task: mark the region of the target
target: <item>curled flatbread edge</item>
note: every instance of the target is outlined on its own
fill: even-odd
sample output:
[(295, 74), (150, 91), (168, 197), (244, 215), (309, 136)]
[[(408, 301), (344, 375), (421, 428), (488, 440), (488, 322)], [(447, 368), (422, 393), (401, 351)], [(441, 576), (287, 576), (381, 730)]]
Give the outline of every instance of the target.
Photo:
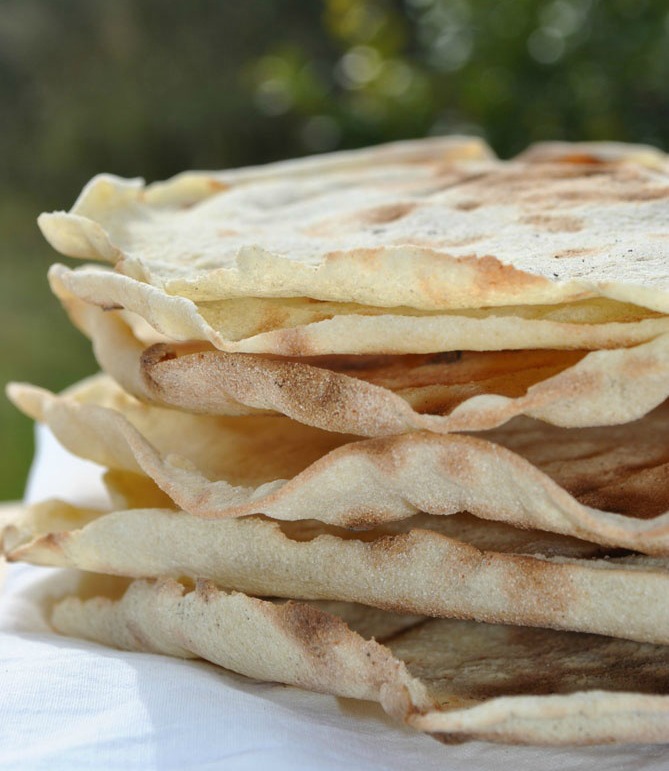
[[(198, 413), (229, 415), (278, 412), (298, 421), (325, 430), (371, 437), (392, 435), (416, 429), (442, 433), (491, 429), (521, 414), (564, 427), (607, 425), (629, 422), (645, 415), (669, 396), (669, 333), (636, 347), (592, 352), (565, 370), (530, 387), (524, 395), (516, 397), (489, 394), (474, 396), (457, 405), (449, 415), (420, 414), (405, 399), (388, 389), (349, 375), (294, 361), (289, 362), (257, 356), (209, 351), (176, 356), (178, 349), (165, 342), (147, 350), (120, 315), (86, 303), (67, 292), (61, 284), (54, 282), (55, 290), (74, 324), (91, 339), (98, 364), (127, 391), (143, 401)], [(634, 389), (630, 388), (630, 372), (634, 372)]]
[(108, 467), (146, 474), (181, 508), (194, 515), (213, 518), (236, 517), (260, 513), (281, 520), (316, 519), (331, 524), (365, 528), (386, 521), (406, 518), (420, 511), (443, 515), (466, 511), (482, 518), (503, 521), (522, 527), (541, 529), (655, 555), (669, 555), (669, 511), (647, 520), (606, 512), (582, 504), (535, 466), (508, 449), (476, 437), (419, 432), (347, 443), (326, 454), (292, 479), (268, 482), (256, 488), (232, 486), (224, 480), (209, 480), (190, 462), (174, 456), (164, 457), (119, 412), (105, 407), (78, 403), (69, 395), (56, 396), (45, 390), (24, 384), (10, 384), (7, 394), (17, 407), (34, 419), (46, 423), (70, 452)]
[(64, 599), (53, 608), (52, 623), (57, 631), (126, 649), (150, 651), (186, 658), (201, 657), (246, 676), (285, 683), (325, 693), (378, 701), (392, 717), (447, 743), (479, 738), (498, 742), (552, 745), (645, 742), (669, 741), (669, 698), (665, 696), (601, 691), (578, 692), (567, 695), (533, 696), (503, 696), (465, 709), (439, 710), (422, 682), (409, 673), (404, 662), (394, 656), (389, 649), (352, 631), (340, 618), (303, 603), (277, 604), (217, 589), (213, 583), (200, 579), (192, 592), (170, 579), (152, 584), (142, 581), (133, 582), (120, 601), (98, 597), (84, 601), (74, 597)]

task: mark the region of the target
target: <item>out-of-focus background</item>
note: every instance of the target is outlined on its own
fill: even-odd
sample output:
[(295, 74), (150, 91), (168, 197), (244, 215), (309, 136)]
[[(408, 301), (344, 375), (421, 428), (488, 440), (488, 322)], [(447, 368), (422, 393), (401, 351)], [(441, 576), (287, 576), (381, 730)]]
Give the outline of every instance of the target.
[[(540, 139), (613, 139), (669, 147), (669, 4), (664, 0), (295, 0), (190, 0), (186, 3), (139, 0), (0, 0), (0, 328), (2, 336), (0, 384), (15, 378), (58, 390), (95, 370), (88, 343), (72, 329), (46, 287), (45, 270), (57, 257), (39, 235), (34, 219), (41, 210), (68, 209), (88, 178), (101, 171), (156, 180), (190, 168), (222, 168), (430, 134), (469, 133), (483, 135), (501, 156), (509, 156)], [(32, 426), (3, 399), (0, 403), (0, 499), (21, 496), (32, 450)]]

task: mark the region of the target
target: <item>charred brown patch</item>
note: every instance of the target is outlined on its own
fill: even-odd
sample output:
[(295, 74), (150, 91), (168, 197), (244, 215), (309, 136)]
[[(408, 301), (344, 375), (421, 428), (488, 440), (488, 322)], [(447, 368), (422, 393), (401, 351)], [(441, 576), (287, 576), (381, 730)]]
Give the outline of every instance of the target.
[(289, 601), (281, 606), (277, 617), (277, 624), (288, 635), (297, 641), (307, 655), (315, 659), (323, 659), (332, 655), (332, 646), (338, 643), (349, 633), (349, 629), (343, 620), (303, 603)]
[(303, 230), (306, 235), (317, 237), (327, 237), (333, 235), (338, 235), (344, 232), (354, 232), (365, 228), (382, 226), (398, 220), (406, 216), (416, 208), (417, 204), (412, 202), (383, 205), (340, 217), (333, 217), (314, 224)]
[(482, 205), (482, 201), (472, 200), (464, 200), (455, 204), (454, 208), (460, 211), (472, 211), (478, 208)]
[(550, 232), (578, 232), (582, 230), (584, 226), (583, 220), (577, 217), (561, 216), (539, 215), (530, 215), (521, 218), (520, 223), (531, 225)]
[(513, 600), (521, 601), (527, 597), (541, 598), (539, 606), (534, 610), (528, 606), (524, 612), (525, 623), (541, 625), (546, 623), (547, 614), (553, 618), (560, 618), (569, 608), (573, 600), (573, 588), (568, 567), (548, 562), (530, 556), (515, 555), (511, 557), (500, 557), (508, 561), (508, 571), (504, 586), (505, 593)]
[(669, 197), (669, 191), (666, 185), (658, 186), (656, 179), (650, 177), (645, 169), (632, 165), (605, 162), (591, 163), (566, 163), (554, 158), (540, 163), (535, 161), (515, 162), (482, 178), (461, 184), (461, 201), (453, 205), (459, 208), (472, 200), (481, 205), (496, 205), (508, 203), (543, 210), (569, 207), (592, 202), (607, 203), (645, 201)]
[(177, 358), (177, 353), (171, 345), (166, 343), (157, 343), (144, 350), (141, 355), (140, 360), (140, 365), (142, 368), (147, 367), (151, 367), (163, 362), (173, 360)]
[(283, 356), (290, 357), (300, 357), (314, 355), (313, 345), (302, 327), (296, 328), (276, 329), (276, 335), (277, 341), (275, 350)]
[(459, 263), (472, 264), (478, 272), (477, 284), (483, 294), (488, 294), (491, 286), (513, 287), (520, 294), (523, 288), (546, 283), (546, 278), (524, 272), (502, 262), (493, 255), (484, 255), (480, 256), (473, 254), (456, 258)]
[(477, 479), (476, 466), (476, 462), (472, 460), (471, 453), (466, 452), (464, 447), (448, 443), (438, 447), (438, 463), (446, 478), (469, 480)]
[(124, 306), (120, 304), (116, 303), (102, 303), (100, 306), (103, 311), (108, 311), (123, 310)]
[(420, 442), (422, 437), (421, 431), (412, 434), (383, 436), (365, 442), (357, 451), (358, 456), (370, 459), (386, 472), (394, 472), (398, 466), (404, 465), (406, 453), (411, 452), (411, 447), (416, 441)]
[(372, 509), (368, 507), (352, 507), (339, 518), (343, 527), (361, 530), (369, 530), (384, 525), (387, 521), (387, 516), (386, 512)]
[[(371, 264), (378, 263), (386, 254), (386, 247), (372, 247), (359, 249), (355, 250), (355, 256), (357, 261), (364, 262)], [(326, 253), (323, 259), (327, 262), (341, 260), (349, 261), (351, 258), (351, 252), (345, 251), (335, 251)]]
[(400, 557), (409, 555), (412, 550), (413, 540), (411, 533), (388, 534), (377, 538), (370, 542), (370, 549), (373, 556), (381, 562), (390, 559), (394, 560)]
[(566, 163), (584, 165), (597, 165), (605, 163), (603, 159), (588, 153), (571, 153), (560, 157), (551, 159), (554, 162)]
[(384, 224), (392, 222), (402, 218), (407, 215), (416, 208), (416, 203), (400, 203), (381, 206), (363, 211), (359, 216), (359, 221), (361, 225)]
[(601, 253), (605, 247), (600, 248), (575, 248), (564, 250), (553, 255), (556, 260), (557, 259), (581, 257), (594, 254)]

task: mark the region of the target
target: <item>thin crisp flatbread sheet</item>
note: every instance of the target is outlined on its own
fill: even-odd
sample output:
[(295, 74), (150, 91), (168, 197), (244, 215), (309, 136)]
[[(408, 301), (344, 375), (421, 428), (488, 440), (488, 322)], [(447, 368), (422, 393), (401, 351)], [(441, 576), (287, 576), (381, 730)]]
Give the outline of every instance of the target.
[(210, 581), (198, 581), (193, 591), (170, 579), (154, 583), (134, 581), (120, 599), (99, 596), (89, 599), (69, 597), (56, 604), (51, 620), (57, 631), (129, 650), (143, 650), (187, 658), (200, 657), (252, 678), (286, 683), (334, 695), (378, 701), (391, 716), (446, 743), (478, 738), (498, 742), (553, 745), (669, 741), (669, 648), (591, 635), (490, 625), (451, 620), (407, 619), (344, 603), (309, 604), (292, 602), (276, 603), (218, 590)]
[[(669, 397), (669, 334), (633, 348), (588, 353), (577, 351), (527, 351), (369, 357), (336, 356), (289, 360), (245, 354), (228, 354), (195, 344), (160, 343), (148, 348), (136, 337), (122, 311), (105, 311), (71, 296), (61, 297), (73, 323), (91, 339), (97, 361), (126, 391), (144, 401), (201, 414), (228, 415), (279, 413), (317, 428), (370, 437), (397, 434), (412, 430), (428, 430), (440, 433), (493, 428), (522, 413), (563, 427), (621, 424), (640, 418)], [(629, 372), (635, 372), (634, 389), (629, 388)]]
[(89, 267), (71, 270), (62, 265), (53, 265), (49, 272), (50, 286), (59, 297), (71, 296), (106, 309), (123, 308), (139, 316), (161, 335), (175, 341), (202, 340), (225, 352), (266, 353), (288, 356), (307, 356), (337, 354), (396, 354), (472, 350), (483, 351), (549, 348), (570, 349), (595, 349), (625, 347), (645, 342), (669, 331), (669, 316), (626, 303), (598, 298), (557, 305), (517, 305), (444, 311), (426, 311), (403, 307), (388, 307), (319, 301), (308, 298), (239, 298), (197, 303), (190, 299), (167, 294), (163, 289), (112, 271)]
[(526, 531), (464, 515), (437, 517), (423, 515), (362, 533), (305, 521), (288, 525), (256, 517), (214, 521), (167, 509), (135, 509), (106, 513), (77, 508), (55, 500), (26, 509), (5, 528), (3, 540), (9, 559), (138, 578), (206, 576), (220, 586), (260, 596), (352, 601), (396, 612), (599, 633), (645, 642), (669, 644), (669, 560), (635, 556), (618, 557), (586, 542), (535, 531)]
[(521, 417), (481, 438), (420, 432), (355, 442), (345, 435), (318, 430), (278, 416), (221, 417), (201, 416), (145, 405), (124, 393), (111, 379), (99, 375), (59, 397), (33, 386), (13, 384), (8, 393), (16, 405), (32, 418), (46, 423), (67, 450), (112, 469), (148, 475), (184, 511), (200, 516), (220, 519), (261, 513), (280, 520), (316, 519), (330, 524), (367, 527), (424, 512), (443, 515), (466, 511), (482, 518), (570, 535), (595, 542), (658, 555), (669, 555), (669, 488), (666, 483), (669, 455), (666, 439), (669, 407), (660, 407), (644, 419), (622, 426), (579, 430), (559, 429)]
[(426, 310), (529, 304), (557, 304), (589, 297), (605, 297), (669, 312), (669, 243), (666, 210), (669, 199), (669, 164), (658, 150), (590, 148), (584, 164), (582, 150), (532, 153), (510, 161), (498, 161), (477, 141), (444, 138), (394, 145), (231, 172), (183, 174), (171, 180), (145, 187), (141, 180), (124, 180), (108, 175), (97, 176), (84, 189), (71, 211), (41, 215), (39, 224), (50, 243), (64, 255), (112, 262), (118, 271), (176, 295), (204, 302), (236, 297), (298, 297), (382, 307), (406, 306)]

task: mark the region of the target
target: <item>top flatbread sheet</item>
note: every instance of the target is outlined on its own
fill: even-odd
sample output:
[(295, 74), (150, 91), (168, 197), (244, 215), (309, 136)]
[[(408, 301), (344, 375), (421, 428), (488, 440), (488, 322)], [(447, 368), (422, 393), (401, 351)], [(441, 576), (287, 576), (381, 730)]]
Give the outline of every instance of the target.
[(112, 262), (118, 271), (164, 290), (199, 302), (241, 297), (272, 298), (304, 297), (372, 306), (440, 310), (521, 304), (555, 304), (592, 297), (608, 297), (666, 313), (669, 307), (669, 166), (665, 155), (650, 148), (603, 145), (545, 146), (508, 162), (497, 160), (480, 140), (453, 137), (406, 142), (235, 171), (187, 173), (146, 187), (141, 180), (124, 180), (108, 175), (96, 176), (84, 189), (71, 211), (42, 214), (38, 223), (49, 242), (64, 255)]

